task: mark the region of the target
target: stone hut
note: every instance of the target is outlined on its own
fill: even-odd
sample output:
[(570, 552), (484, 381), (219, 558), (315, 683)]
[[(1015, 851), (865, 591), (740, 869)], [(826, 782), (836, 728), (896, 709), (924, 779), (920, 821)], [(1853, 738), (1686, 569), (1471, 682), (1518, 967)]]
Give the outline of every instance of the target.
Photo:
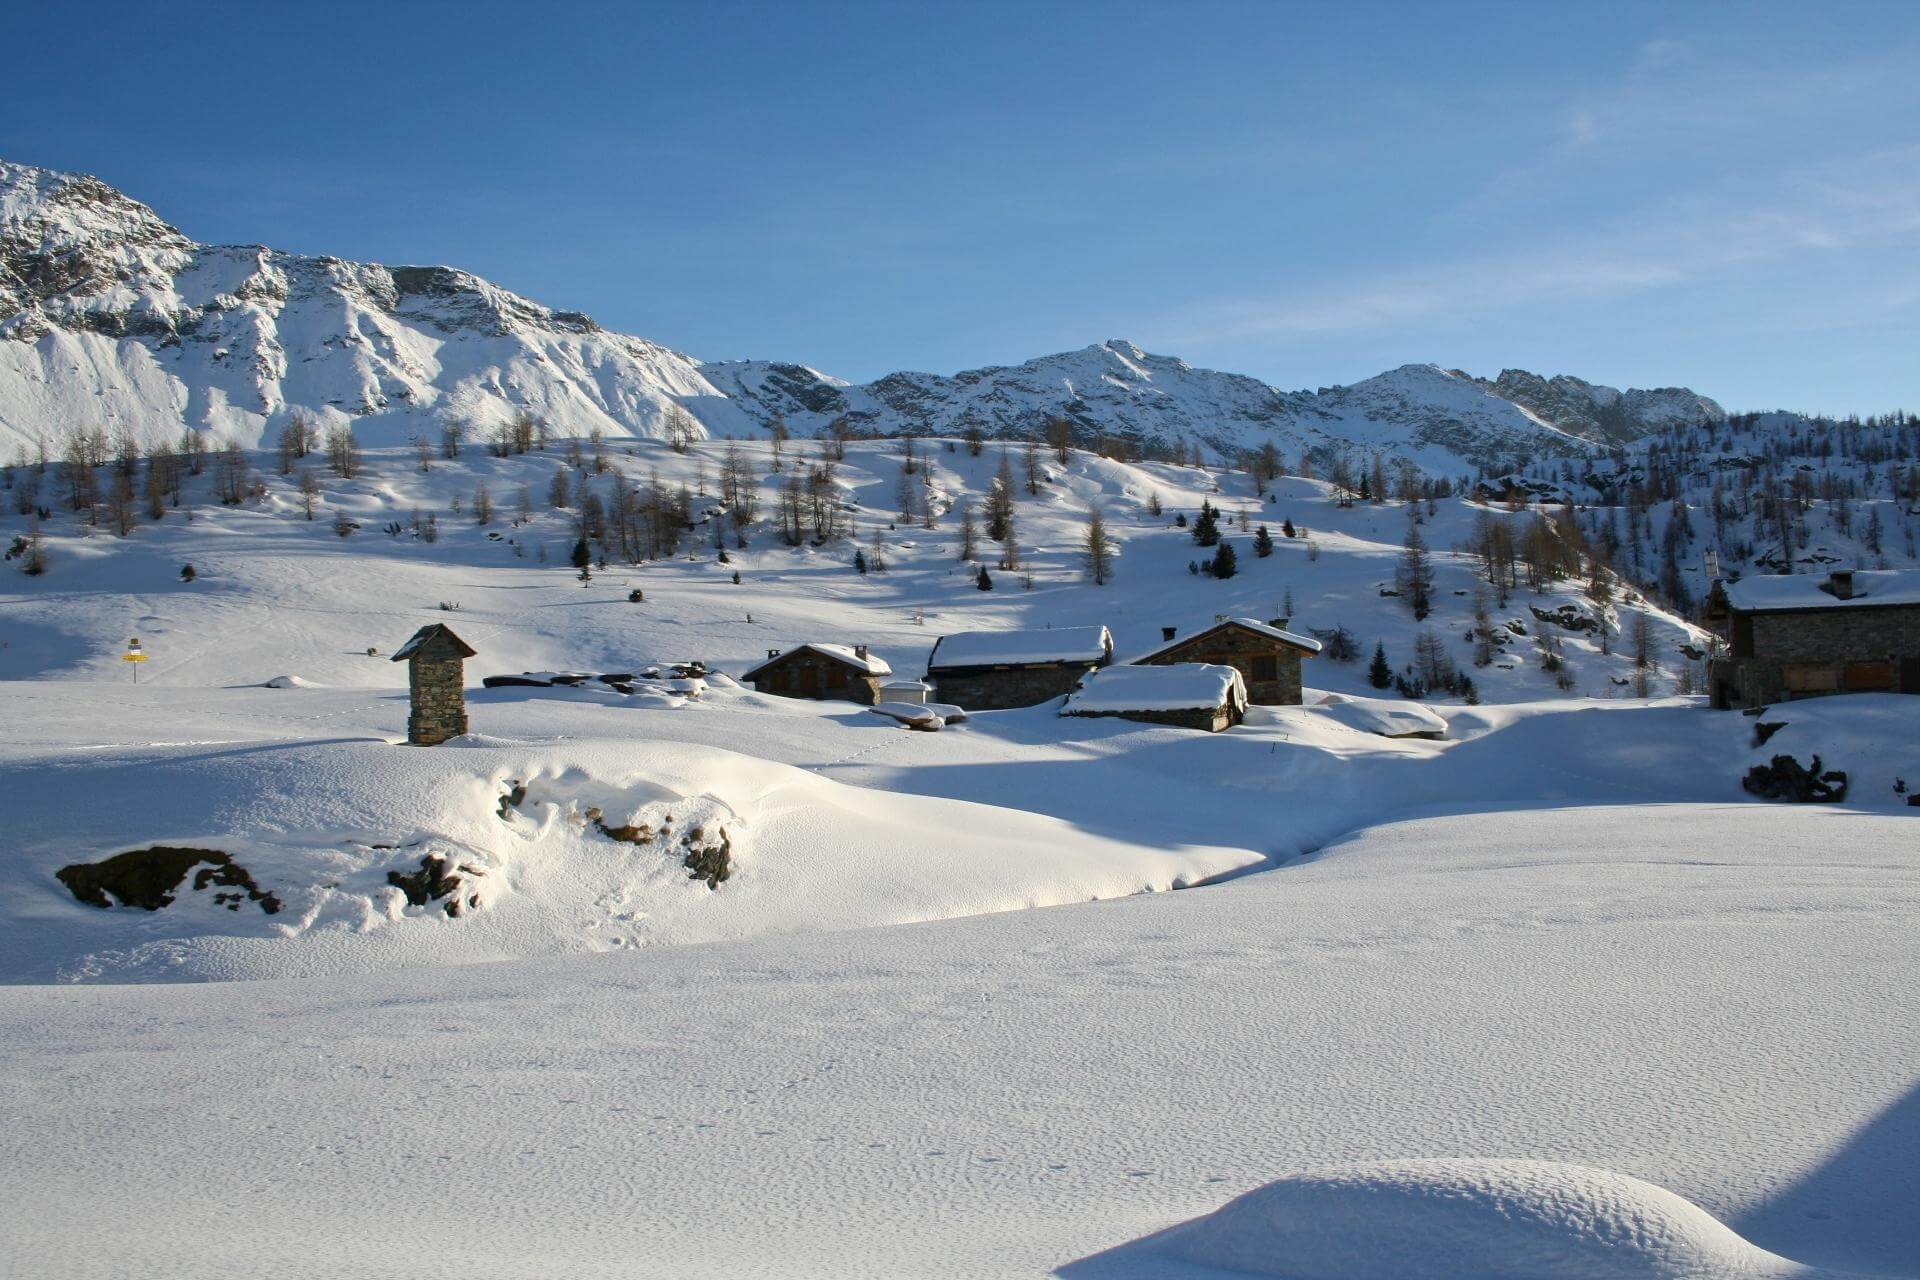
[(1007, 709), (1032, 706), (1072, 692), (1084, 677), (1112, 661), (1113, 640), (1105, 625), (1032, 630), (957, 633), (940, 638), (928, 660), (927, 679), (935, 686), (937, 702), (954, 704), (971, 711)]
[(808, 643), (783, 652), (771, 649), (766, 660), (741, 677), (761, 692), (796, 698), (819, 700), (843, 700), (869, 706), (879, 701), (878, 686), (893, 673), (888, 663), (872, 654), (866, 645), (845, 646), (836, 644)]
[(1237, 670), (1244, 681), (1248, 700), (1257, 705), (1299, 705), (1302, 701), (1301, 661), (1320, 652), (1322, 646), (1319, 640), (1288, 631), (1285, 618), (1269, 623), (1243, 618), (1225, 619), (1184, 639), (1175, 639), (1131, 661), (1135, 666), (1198, 663), (1229, 665)]
[(1110, 666), (1087, 677), (1065, 703), (1060, 714), (1072, 717), (1109, 717), (1216, 732), (1242, 722), (1248, 701), (1246, 686), (1239, 671), (1232, 666), (1192, 663), (1180, 663), (1150, 666)]
[(409, 662), (410, 709), (407, 740), (413, 745), (433, 745), (467, 732), (468, 724), (464, 698), (463, 662), (477, 653), (444, 624), (433, 624), (422, 628), (392, 655), (392, 660)]
[(1750, 576), (1734, 582), (1716, 581), (1708, 601), (1707, 618), (1722, 629), (1728, 653), (1709, 663), (1708, 680), (1712, 704), (1719, 708), (1760, 706), (1771, 702), (1826, 694), (1867, 691), (1920, 693), (1920, 570), (1898, 571), (1835, 571), (1827, 575)]

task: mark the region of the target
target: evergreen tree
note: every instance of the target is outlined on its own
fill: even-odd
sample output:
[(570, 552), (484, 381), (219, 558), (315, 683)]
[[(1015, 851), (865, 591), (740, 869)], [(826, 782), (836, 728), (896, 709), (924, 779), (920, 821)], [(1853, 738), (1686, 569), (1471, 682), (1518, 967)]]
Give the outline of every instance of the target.
[(576, 568), (585, 571), (591, 562), (591, 554), (585, 535), (578, 539), (571, 552), (570, 563)]
[(1296, 537), (1296, 530), (1289, 517), (1288, 519), (1283, 520), (1282, 531), (1284, 536), (1289, 539)]
[(1237, 558), (1231, 542), (1223, 540), (1218, 543), (1216, 553), (1211, 563), (1212, 576), (1222, 579), (1232, 578), (1237, 571)]
[(977, 574), (975, 581), (976, 589), (983, 591), (990, 591), (994, 589), (993, 581), (986, 566), (982, 565)]
[(856, 549), (853, 561), (853, 567), (858, 574), (865, 575), (868, 571), (868, 565), (863, 551)]
[(1220, 540), (1217, 524), (1218, 513), (1209, 502), (1203, 501), (1202, 507), (1192, 526), (1192, 535), (1197, 545), (1204, 547), (1215, 546)]
[(1271, 555), (1274, 547), (1273, 541), (1267, 528), (1264, 524), (1259, 526), (1254, 537), (1253, 545), (1257, 558), (1265, 558)]
[(1383, 642), (1377, 642), (1375, 652), (1368, 669), (1368, 678), (1371, 686), (1378, 689), (1386, 689), (1393, 685), (1394, 675), (1385, 654)]

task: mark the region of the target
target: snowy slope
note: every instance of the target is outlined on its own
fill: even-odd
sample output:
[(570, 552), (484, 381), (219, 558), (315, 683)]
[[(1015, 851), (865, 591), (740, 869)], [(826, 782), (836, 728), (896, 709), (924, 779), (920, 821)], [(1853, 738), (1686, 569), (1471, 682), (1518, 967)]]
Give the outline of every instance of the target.
[[(637, 440), (609, 453), (607, 474), (585, 478), (604, 507), (617, 484), (687, 486), (697, 513), (674, 558), (608, 565), (583, 586), (566, 562), (577, 533), (575, 507), (549, 507), (555, 472), (573, 474), (565, 447), (499, 459), (475, 447), (422, 473), (408, 449), (370, 450), (360, 475), (341, 480), (316, 457), (307, 466), (319, 490), (314, 519), (304, 519), (295, 477), (278, 475), (270, 455), (253, 458), (266, 496), (232, 507), (210, 502), (212, 473), (187, 480), (185, 505), (120, 537), (59, 508), (53, 467), (37, 491), (56, 507), (39, 527), (49, 569), (39, 578), (0, 568), (0, 604), (22, 606), (0, 657), (0, 679), (121, 676), (118, 645), (139, 633), (154, 656), (142, 679), (202, 686), (292, 673), (337, 686), (399, 687), (405, 674), (365, 649), (389, 651), (448, 603), (462, 606), (455, 629), (472, 632), (478, 673), (621, 668), (638, 659), (698, 658), (740, 675), (775, 649), (806, 642), (869, 643), (899, 676), (916, 676), (940, 636), (966, 631), (1108, 626), (1121, 656), (1157, 649), (1165, 625), (1187, 635), (1223, 614), (1260, 620), (1290, 615), (1296, 633), (1346, 628), (1364, 649), (1356, 662), (1310, 659), (1306, 679), (1318, 688), (1367, 693), (1365, 660), (1379, 640), (1396, 670), (1412, 660), (1417, 624), (1393, 583), (1411, 511), (1400, 501), (1340, 506), (1324, 481), (1287, 476), (1256, 494), (1247, 475), (1159, 463), (1127, 464), (1076, 451), (1065, 466), (1044, 460), (1036, 495), (1017, 482), (1015, 505), (1023, 571), (999, 570), (999, 545), (981, 537), (972, 563), (959, 560), (959, 506), (981, 512), (1002, 456), (924, 444), (908, 491), (934, 508), (934, 528), (898, 518), (904, 453), (899, 442), (853, 442), (832, 473), (853, 537), (788, 547), (776, 533), (780, 473), (767, 443), (702, 442), (684, 454)], [(1471, 671), (1485, 701), (1527, 701), (1564, 693), (1539, 665), (1542, 636), (1558, 640), (1581, 696), (1622, 694), (1633, 668), (1623, 640), (1635, 612), (1650, 612), (1662, 671), (1653, 691), (1669, 693), (1702, 632), (1636, 597), (1605, 608), (1606, 634), (1540, 626), (1533, 611), (1595, 613), (1576, 577), (1490, 607), (1499, 632), (1497, 662)], [(1481, 517), (1523, 524), (1534, 517), (1454, 497), (1419, 512), (1436, 571), (1434, 628), (1455, 664), (1468, 668), (1477, 563), (1461, 551)], [(716, 478), (732, 447), (759, 490), (744, 549), (728, 525), (726, 563), (714, 551)], [(1214, 504), (1241, 568), (1226, 581), (1189, 571), (1210, 556), (1175, 519), (1191, 521), (1203, 501)], [(1115, 546), (1113, 582), (1096, 588), (1083, 571), (1084, 520), (1098, 506)], [(852, 561), (880, 535), (889, 571), (860, 575)], [(37, 523), (0, 503), (0, 535), (25, 536)], [(470, 514), (474, 491), (486, 485), (497, 514), (483, 527)], [(431, 544), (412, 530), (415, 515), (436, 517)], [(1258, 558), (1253, 534), (1268, 526), (1274, 553)], [(974, 587), (982, 564), (999, 585), (989, 593)], [(24, 467), (12, 477), (16, 490), (36, 482)], [(342, 517), (358, 531), (336, 536)], [(650, 603), (627, 604), (636, 587)]]
[[(857, 441), (833, 470), (857, 539), (786, 546), (766, 514), (735, 532), (695, 499), (696, 527), (672, 559), (598, 565), (584, 583), (568, 562), (577, 511), (548, 505), (566, 448), (500, 459), (475, 448), (423, 471), (408, 449), (374, 450), (351, 481), (320, 470), (314, 519), (266, 456), (265, 496), (232, 507), (208, 502), (211, 475), (189, 480), (184, 505), (119, 537), (66, 511), (38, 525), (48, 571), (0, 576), (0, 707), (14, 731), (0, 758), (22, 783), (0, 967), (15, 980), (253, 977), (451, 963), (919, 920), (1169, 888), (1296, 857), (1383, 816), (1451, 805), (1738, 800), (1749, 722), (1639, 698), (1626, 631), (1644, 615), (1653, 641), (1647, 692), (1668, 695), (1697, 669), (1699, 631), (1638, 598), (1595, 607), (1576, 576), (1489, 606), (1500, 640), (1475, 667), (1475, 562), (1453, 550), (1479, 521), (1534, 518), (1465, 501), (1338, 505), (1323, 482), (1288, 477), (1258, 495), (1243, 475), (1074, 454), (1014, 498), (1025, 563), (985, 593), (959, 552), (954, 503), (982, 504), (1000, 456), (922, 447), (907, 492), (932, 503), (933, 527), (898, 521), (904, 445)], [(1062, 720), (1057, 702), (919, 735), (852, 707), (761, 697), (732, 683), (775, 648), (864, 643), (898, 675), (919, 675), (943, 635), (1112, 636), (1122, 658), (1159, 647), (1165, 626), (1189, 636), (1221, 615), (1289, 619), (1298, 634), (1348, 632), (1358, 660), (1338, 661), (1330, 647), (1305, 662), (1309, 706), (1255, 709), (1245, 726), (1217, 736), (1112, 721)], [(715, 669), (700, 698), (671, 687), (474, 690), (471, 741), (425, 754), (391, 746), (404, 725), (404, 669), (385, 656), (426, 622), (446, 622), (476, 648), (466, 680), (531, 671), (628, 672), (695, 658)], [(81, 906), (53, 877), (60, 868), (155, 845), (222, 850), (286, 905), (276, 916), (187, 904), (154, 915)], [(771, 513), (782, 478), (765, 443), (699, 442), (684, 452), (636, 440), (563, 487), (570, 505), (632, 483), (699, 490), (736, 454)], [(731, 831), (740, 876), (714, 891), (689, 880), (676, 843), (629, 850), (591, 824), (593, 807), (612, 825), (664, 827), (663, 814)], [(1422, 634), (1476, 684), (1479, 706), (1437, 693), (1430, 708), (1368, 685), (1365, 659), (1378, 643), (1402, 671)], [(486, 883), (474, 918), (451, 927), (432, 907), (405, 907), (387, 879), (431, 856), (472, 864)], [(1857, 804), (1894, 807), (1896, 777), (1920, 778), (1920, 759), (1879, 729), (1826, 750), (1829, 765), (1855, 771)], [(1434, 614), (1421, 624), (1392, 591), (1400, 538), (1416, 514), (1435, 549)], [(1243, 567), (1225, 580), (1189, 572), (1204, 552), (1174, 519), (1212, 502)], [(1085, 515), (1106, 512), (1115, 576), (1095, 587), (1080, 564)], [(1298, 533), (1257, 557), (1239, 515)], [(499, 513), (483, 526), (471, 514), (481, 484)], [(856, 570), (856, 545), (887, 560), (885, 573)], [(0, 534), (26, 534), (33, 518), (0, 512)], [(497, 812), (516, 781), (529, 787), (519, 814)], [(969, 832), (959, 858), (930, 832)], [(149, 660), (136, 668), (120, 656), (135, 634)], [(101, 795), (89, 790), (106, 769), (128, 781)], [(1561, 617), (1597, 619), (1603, 630), (1564, 629)]]

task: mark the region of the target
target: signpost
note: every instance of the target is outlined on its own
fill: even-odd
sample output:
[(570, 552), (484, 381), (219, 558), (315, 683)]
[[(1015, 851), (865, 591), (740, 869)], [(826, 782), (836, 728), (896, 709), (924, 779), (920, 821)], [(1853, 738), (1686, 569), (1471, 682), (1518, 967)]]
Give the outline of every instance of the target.
[(137, 636), (129, 639), (127, 651), (122, 655), (123, 661), (132, 664), (133, 682), (138, 684), (138, 676), (139, 664), (147, 661), (147, 655), (141, 650), (141, 643)]

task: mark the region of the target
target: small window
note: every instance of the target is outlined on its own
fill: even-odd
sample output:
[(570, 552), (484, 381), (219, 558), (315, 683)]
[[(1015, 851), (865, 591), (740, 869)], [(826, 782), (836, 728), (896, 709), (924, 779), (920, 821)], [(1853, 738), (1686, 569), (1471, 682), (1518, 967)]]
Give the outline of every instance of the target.
[(1278, 679), (1278, 658), (1272, 654), (1257, 655), (1252, 658), (1250, 678), (1256, 681), (1269, 682)]
[(845, 668), (838, 666), (833, 666), (828, 669), (827, 682), (827, 687), (831, 689), (844, 689), (848, 682), (848, 674)]

